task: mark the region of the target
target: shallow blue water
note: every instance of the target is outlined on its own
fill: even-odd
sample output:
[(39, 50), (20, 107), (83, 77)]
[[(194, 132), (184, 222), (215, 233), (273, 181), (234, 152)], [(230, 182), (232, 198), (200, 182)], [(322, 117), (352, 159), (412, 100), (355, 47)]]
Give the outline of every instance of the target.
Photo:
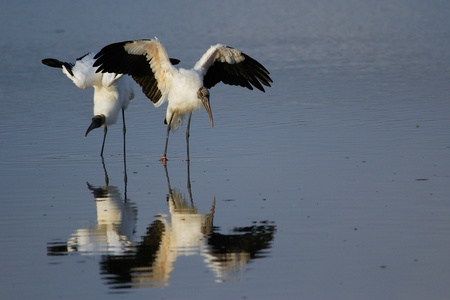
[[(0, 112), (1, 161), (0, 208), (0, 299), (97, 299), (101, 298), (236, 299), (448, 299), (450, 228), (449, 96), (450, 60), (449, 5), (445, 2), (380, 1), (373, 3), (350, 1), (283, 2), (257, 1), (133, 2), (43, 1), (39, 2), (18, 1), (0, 4), (1, 66), (0, 95), (4, 108)], [(221, 85), (212, 88), (211, 101), (215, 125), (212, 130), (205, 111), (194, 114), (191, 130), (191, 163), (186, 164), (184, 128), (171, 136), (167, 171), (160, 162), (165, 140), (164, 108), (157, 109), (139, 92), (126, 111), (127, 133), (126, 182), (120, 122), (109, 129), (103, 163), (99, 155), (103, 132), (98, 130), (83, 138), (92, 116), (92, 90), (78, 90), (61, 72), (42, 65), (41, 58), (53, 57), (69, 61), (112, 42), (156, 36), (164, 43), (170, 56), (182, 59), (181, 67), (190, 67), (210, 45), (219, 42), (236, 47), (262, 62), (270, 71), (275, 84), (264, 93)]]

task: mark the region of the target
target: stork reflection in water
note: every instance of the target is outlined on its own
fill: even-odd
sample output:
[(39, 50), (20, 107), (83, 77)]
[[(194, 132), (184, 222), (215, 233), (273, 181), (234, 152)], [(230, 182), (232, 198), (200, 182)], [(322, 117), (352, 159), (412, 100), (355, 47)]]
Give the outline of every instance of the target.
[[(107, 185), (100, 187), (88, 186), (96, 200), (98, 226), (78, 229), (66, 243), (52, 242), (48, 244), (48, 256), (60, 256), (75, 252), (85, 255), (99, 255), (100, 271), (103, 278), (112, 289), (123, 288), (134, 288), (152, 286), (169, 286), (172, 273), (176, 271), (176, 261), (181, 257), (192, 257), (201, 256), (206, 267), (214, 272), (216, 281), (240, 280), (248, 265), (253, 259), (264, 258), (273, 241), (277, 226), (271, 221), (252, 222), (249, 226), (231, 227), (228, 233), (222, 233), (220, 227), (214, 225), (214, 218), (217, 213), (218, 205), (214, 196), (208, 213), (200, 213), (194, 202), (190, 181), (190, 169), (188, 168), (187, 193), (183, 193), (181, 189), (171, 184), (167, 167), (164, 165), (167, 182), (168, 193), (164, 200), (169, 209), (169, 216), (163, 213), (156, 215), (155, 219), (147, 228), (144, 235), (136, 241), (134, 236), (137, 219), (137, 209), (128, 201), (123, 200), (117, 187)], [(105, 172), (105, 179), (109, 177)]]
[(246, 271), (246, 266), (252, 259), (264, 257), (264, 250), (270, 248), (276, 229), (275, 223), (269, 221), (255, 222), (250, 226), (240, 227), (234, 227), (229, 234), (218, 233), (221, 228), (214, 226), (214, 217), (217, 212), (216, 199), (212, 199), (211, 207), (208, 213), (200, 213), (198, 207), (195, 206), (190, 181), (190, 170), (188, 161), (187, 193), (183, 193), (181, 189), (172, 185), (170, 179), (168, 169), (164, 166), (167, 181), (168, 193), (166, 199), (170, 215), (159, 214), (157, 219), (148, 226), (146, 234), (136, 246), (135, 255), (130, 255), (118, 257), (111, 255), (102, 259), (101, 265), (102, 273), (107, 275), (108, 283), (114, 287), (127, 286), (134, 287), (157, 286), (166, 286), (170, 284), (170, 278), (175, 271), (176, 261), (181, 257), (202, 256), (206, 266), (214, 272), (217, 281), (227, 281), (232, 276), (242, 276), (242, 272)]
[(87, 182), (87, 187), (94, 197), (95, 201), (96, 215), (97, 225), (85, 227), (76, 230), (66, 242), (61, 243), (55, 242), (49, 243), (48, 251), (49, 255), (63, 255), (70, 252), (77, 252), (83, 255), (111, 255), (118, 256), (123, 255), (133, 250), (135, 245), (133, 241), (136, 230), (137, 216), (137, 207), (127, 199), (126, 193), (127, 187), (127, 182), (125, 181), (124, 194), (123, 196), (118, 186), (109, 185), (109, 176), (103, 159), (102, 164), (104, 172), (105, 184), (101, 186), (95, 186)]

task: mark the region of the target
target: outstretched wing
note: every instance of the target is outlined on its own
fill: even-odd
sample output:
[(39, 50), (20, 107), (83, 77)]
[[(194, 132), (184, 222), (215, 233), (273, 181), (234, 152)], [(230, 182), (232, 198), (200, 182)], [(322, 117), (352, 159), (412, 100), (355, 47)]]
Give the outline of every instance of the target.
[(97, 72), (107, 72), (131, 75), (136, 82), (141, 86), (144, 93), (157, 107), (167, 100), (167, 95), (172, 83), (172, 78), (177, 71), (172, 64), (177, 64), (179, 61), (175, 59), (169, 59), (166, 51), (163, 46), (156, 38), (152, 40), (143, 40), (127, 41), (111, 44), (103, 48), (95, 57), (94, 67), (98, 67)]
[(256, 60), (238, 50), (218, 43), (217, 45), (211, 46), (198, 62), (195, 64), (194, 69), (204, 74), (203, 81), (205, 88), (210, 88), (220, 82), (231, 85), (236, 85), (253, 90), (253, 86), (264, 92), (264, 89), (262, 85), (269, 87), (272, 80), (269, 76), (269, 71)]
[[(43, 59), (42, 63), (48, 66), (57, 68), (61, 68), (63, 73), (70, 79), (71, 79), (76, 86), (82, 89), (84, 89), (95, 86), (99, 86), (103, 85), (102, 78), (104, 74), (98, 74), (94, 71), (96, 70), (93, 66), (95, 53), (90, 52), (77, 59), (75, 63), (63, 62), (56, 59), (51, 58)], [(114, 77), (119, 78), (116, 74), (109, 74)]]

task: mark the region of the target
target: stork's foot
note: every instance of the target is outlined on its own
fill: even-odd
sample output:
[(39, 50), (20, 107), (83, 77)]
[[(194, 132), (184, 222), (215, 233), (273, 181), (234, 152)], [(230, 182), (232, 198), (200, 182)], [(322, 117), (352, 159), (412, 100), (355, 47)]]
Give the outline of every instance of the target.
[(166, 156), (165, 155), (159, 160), (164, 164), (162, 165), (166, 165), (166, 163), (168, 160)]

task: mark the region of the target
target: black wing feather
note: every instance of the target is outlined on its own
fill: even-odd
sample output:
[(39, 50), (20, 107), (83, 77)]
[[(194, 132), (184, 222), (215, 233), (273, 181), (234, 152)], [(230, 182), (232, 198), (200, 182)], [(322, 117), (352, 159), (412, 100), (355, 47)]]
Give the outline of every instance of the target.
[[(162, 95), (161, 92), (157, 86), (157, 81), (145, 55), (134, 55), (127, 52), (124, 47), (127, 44), (134, 41), (126, 41), (124, 42), (115, 43), (104, 47), (94, 58), (96, 59), (94, 66), (99, 68), (95, 72), (106, 72), (131, 75), (132, 77), (142, 88), (143, 93), (154, 103), (158, 102)], [(177, 65), (181, 60), (170, 58), (171, 65)]]
[(222, 82), (229, 85), (233, 85), (245, 87), (251, 90), (255, 87), (259, 90), (264, 92), (264, 89), (262, 85), (269, 87), (271, 86), (272, 80), (269, 75), (269, 71), (262, 65), (260, 63), (244, 53), (240, 53), (244, 56), (244, 60), (236, 64), (230, 64), (225, 62), (215, 61), (212, 66), (210, 66), (204, 77), (203, 81), (205, 88), (210, 88), (216, 85), (217, 83)]
[(64, 66), (65, 66), (69, 73), (73, 76), (72, 69), (74, 65), (73, 63), (65, 62), (63, 62), (59, 60), (51, 58), (47, 58), (42, 60), (42, 63), (50, 67), (57, 68), (61, 68)]
[(99, 52), (95, 55), (94, 59), (96, 59), (93, 66), (97, 68), (96, 72), (107, 72), (112, 73), (125, 74), (137, 76), (141, 76), (146, 73), (149, 68), (146, 57), (142, 55), (134, 55), (130, 54), (125, 50), (124, 46), (133, 41), (125, 41), (112, 44), (106, 46)]

